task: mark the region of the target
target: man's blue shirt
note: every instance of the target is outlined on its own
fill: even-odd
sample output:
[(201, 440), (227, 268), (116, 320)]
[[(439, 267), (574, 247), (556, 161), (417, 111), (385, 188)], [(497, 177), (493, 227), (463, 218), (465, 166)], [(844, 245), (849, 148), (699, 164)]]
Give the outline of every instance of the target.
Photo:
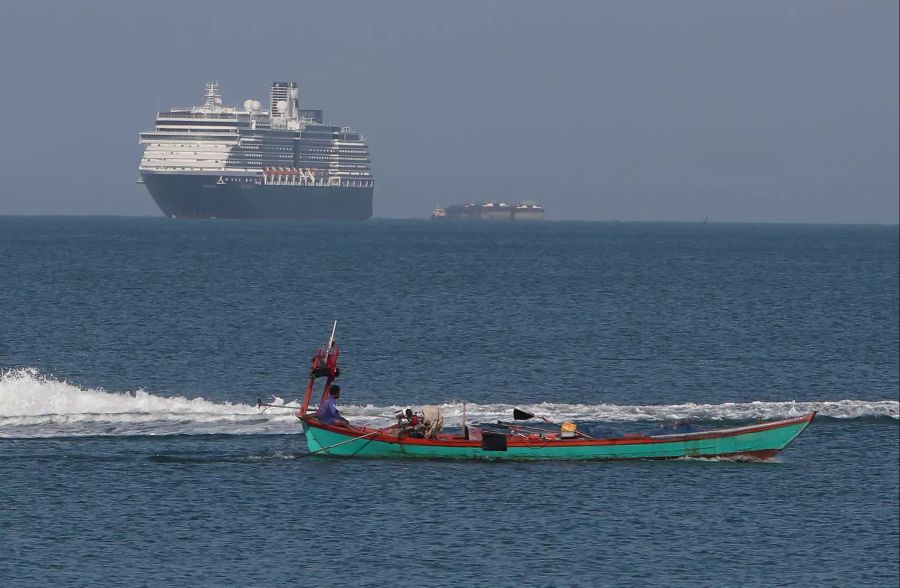
[(340, 415), (340, 414), (336, 407), (334, 398), (329, 394), (317, 411), (317, 418), (321, 423), (333, 425), (337, 423), (337, 419)]

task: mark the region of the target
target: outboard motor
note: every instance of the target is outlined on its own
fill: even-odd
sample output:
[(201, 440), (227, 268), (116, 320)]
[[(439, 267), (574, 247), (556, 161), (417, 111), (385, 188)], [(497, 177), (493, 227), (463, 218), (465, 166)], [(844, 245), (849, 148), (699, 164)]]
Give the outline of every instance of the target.
[(396, 412), (395, 415), (398, 420), (398, 426), (401, 434), (405, 434), (411, 437), (418, 438), (424, 437), (425, 426), (423, 417), (413, 412), (409, 407), (404, 410)]

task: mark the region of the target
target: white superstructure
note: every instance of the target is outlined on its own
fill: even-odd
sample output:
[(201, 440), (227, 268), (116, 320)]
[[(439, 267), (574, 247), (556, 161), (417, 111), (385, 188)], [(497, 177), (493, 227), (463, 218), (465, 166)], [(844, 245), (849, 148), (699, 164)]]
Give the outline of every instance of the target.
[(299, 89), (296, 82), (276, 82), (272, 84), (268, 112), (258, 100), (245, 100), (241, 108), (224, 106), (217, 82), (206, 84), (205, 100), (201, 106), (178, 108), (158, 113), (154, 130), (140, 133), (140, 141), (145, 147), (139, 168), (142, 178), (148, 174), (215, 176), (218, 182), (252, 182), (256, 184), (340, 186), (345, 187), (372, 187), (374, 183), (366, 140), (350, 128), (324, 124), (322, 110), (300, 110)]

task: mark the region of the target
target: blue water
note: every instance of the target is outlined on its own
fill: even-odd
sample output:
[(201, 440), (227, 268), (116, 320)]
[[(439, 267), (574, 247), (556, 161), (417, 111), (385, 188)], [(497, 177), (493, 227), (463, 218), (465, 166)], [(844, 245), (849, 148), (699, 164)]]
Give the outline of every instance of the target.
[[(405, 221), (315, 224), (99, 218), (7, 218), (0, 224), (0, 586), (72, 586), (479, 585), (896, 585), (898, 580), (900, 368), (898, 227), (613, 223), (460, 224)], [(342, 351), (342, 407), (353, 422), (384, 425), (398, 407), (439, 404), (450, 427), (460, 423), (464, 401), (469, 420), (509, 419), (515, 406), (599, 431), (653, 430), (668, 421), (689, 418), (699, 426), (724, 426), (818, 410), (821, 416), (773, 462), (486, 463), (302, 458), (306, 445), (289, 411), (256, 411), (256, 398), (297, 399), (312, 350), (326, 339), (335, 318)]]

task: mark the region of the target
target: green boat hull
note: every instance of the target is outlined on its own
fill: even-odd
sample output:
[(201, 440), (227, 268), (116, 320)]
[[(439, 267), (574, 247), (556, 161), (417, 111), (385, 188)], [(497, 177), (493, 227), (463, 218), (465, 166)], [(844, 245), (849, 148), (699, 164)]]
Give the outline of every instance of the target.
[(460, 436), (442, 435), (435, 439), (398, 438), (389, 432), (372, 429), (353, 429), (324, 425), (311, 418), (303, 418), (302, 423), (310, 452), (328, 456), (382, 458), (426, 458), (538, 460), (608, 460), (700, 458), (742, 458), (769, 459), (790, 444), (811, 423), (815, 412), (804, 416), (741, 427), (683, 434), (600, 439), (539, 439), (510, 436), (500, 443), (502, 450), (480, 440), (465, 439)]

